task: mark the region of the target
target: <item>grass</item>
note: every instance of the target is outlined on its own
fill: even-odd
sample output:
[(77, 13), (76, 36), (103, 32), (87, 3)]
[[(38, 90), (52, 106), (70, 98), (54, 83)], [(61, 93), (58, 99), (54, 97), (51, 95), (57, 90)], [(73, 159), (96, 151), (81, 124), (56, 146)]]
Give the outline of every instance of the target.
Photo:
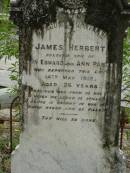
[[(10, 150), (10, 145), (9, 130), (8, 126), (10, 125), (6, 124), (6, 128), (5, 127), (4, 123), (3, 126), (1, 123), (0, 128), (0, 133), (1, 131), (0, 137), (1, 135), (0, 140), (0, 173), (11, 173), (11, 167), (10, 169), (11, 165)], [(14, 129), (13, 130), (13, 150), (15, 150), (15, 147), (19, 144), (20, 128), (19, 129), (18, 125), (13, 125)], [(5, 129), (7, 130), (5, 132), (4, 129)], [(6, 132), (8, 131), (8, 133)], [(8, 128), (8, 130), (7, 129)]]
[(7, 137), (1, 137), (0, 140), (0, 173), (10, 173), (10, 151), (9, 142), (9, 138)]

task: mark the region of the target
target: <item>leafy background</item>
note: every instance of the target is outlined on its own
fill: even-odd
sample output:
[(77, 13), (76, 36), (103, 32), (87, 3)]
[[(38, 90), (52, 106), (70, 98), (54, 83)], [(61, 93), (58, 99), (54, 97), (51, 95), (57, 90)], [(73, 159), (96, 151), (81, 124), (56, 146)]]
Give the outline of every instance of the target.
[[(0, 3), (0, 53), (0, 59), (4, 58), (6, 63), (9, 59), (14, 58), (16, 63), (12, 63), (11, 67), (9, 68), (10, 72), (10, 79), (18, 82), (19, 80), (19, 73), (18, 69), (19, 63), (18, 59), (19, 53), (18, 34), (18, 30), (16, 26), (9, 20), (9, 0), (1, 0)], [(125, 113), (125, 117), (128, 121), (130, 123), (130, 73), (130, 30), (128, 27), (128, 32), (127, 36), (124, 40), (123, 58), (123, 62), (122, 85), (122, 101), (124, 104)], [(0, 160), (1, 158), (0, 165), (0, 173), (10, 173), (10, 150), (9, 152), (10, 147), (9, 138), (7, 137), (5, 138), (0, 138)], [(13, 138), (13, 150), (19, 141), (19, 135), (20, 131), (19, 128), (15, 128), (15, 132)], [(17, 82), (17, 85), (13, 88), (9, 89), (10, 94), (17, 95), (18, 95), (19, 91), (19, 87)], [(128, 131), (127, 136), (129, 139), (130, 135), (130, 131)], [(3, 126), (1, 124), (0, 126), (0, 130), (2, 130)]]

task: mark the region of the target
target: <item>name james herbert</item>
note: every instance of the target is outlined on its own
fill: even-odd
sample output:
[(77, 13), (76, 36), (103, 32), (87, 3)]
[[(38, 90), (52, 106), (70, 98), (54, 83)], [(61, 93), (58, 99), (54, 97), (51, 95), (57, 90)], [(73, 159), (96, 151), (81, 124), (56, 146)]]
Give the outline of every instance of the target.
[[(101, 46), (95, 45), (94, 46), (90, 45), (76, 45), (72, 44), (68, 47), (69, 51), (81, 51), (92, 52), (96, 52), (94, 51), (99, 52), (104, 52), (106, 48), (105, 46)], [(36, 47), (35, 45), (35, 49), (40, 50), (46, 50), (57, 51), (61, 51), (65, 49), (64, 45), (59, 45), (53, 44), (55, 45), (47, 44), (42, 44), (38, 43)]]

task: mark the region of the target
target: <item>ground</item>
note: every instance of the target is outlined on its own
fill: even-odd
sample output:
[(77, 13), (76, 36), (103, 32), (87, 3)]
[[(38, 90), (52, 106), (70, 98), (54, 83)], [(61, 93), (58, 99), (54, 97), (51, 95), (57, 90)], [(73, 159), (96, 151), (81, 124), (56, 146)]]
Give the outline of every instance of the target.
[[(7, 109), (3, 109), (5, 110), (0, 110), (0, 173), (11, 173), (10, 166), (10, 128), (9, 115), (10, 115), (9, 111), (11, 110)], [(130, 170), (130, 124), (127, 124), (125, 127), (123, 137), (123, 148), (122, 148), (126, 156), (127, 160), (127, 166)], [(20, 126), (20, 122), (19, 124), (18, 119), (16, 115), (16, 111), (14, 109), (13, 111), (13, 149), (15, 149), (15, 147), (19, 142)]]
[(130, 124), (126, 124), (124, 131), (123, 140), (123, 148), (122, 148), (126, 156), (127, 160), (127, 166), (130, 170)]
[[(10, 167), (10, 130), (9, 113), (9, 109), (3, 109), (5, 110), (0, 110), (0, 173), (9, 173), (11, 172)], [(17, 119), (16, 116), (13, 116), (14, 121), (13, 122), (13, 150), (15, 147), (19, 142), (20, 126), (18, 121), (17, 123)], [(13, 111), (13, 115), (16, 115), (16, 113), (17, 112)]]

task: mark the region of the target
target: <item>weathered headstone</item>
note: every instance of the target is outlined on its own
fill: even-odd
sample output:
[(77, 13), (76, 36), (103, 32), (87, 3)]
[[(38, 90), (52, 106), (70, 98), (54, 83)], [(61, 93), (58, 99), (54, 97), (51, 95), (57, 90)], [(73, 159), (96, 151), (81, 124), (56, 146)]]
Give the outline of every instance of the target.
[(127, 25), (127, 17), (124, 19), (116, 5), (109, 2), (87, 2), (82, 0), (76, 1), (20, 1), (16, 4), (12, 4), (12, 16), (20, 29), (20, 69), (22, 86), (21, 89), (22, 113), (24, 130), (21, 136), (20, 148), (15, 151), (12, 157), (12, 173), (80, 173), (113, 173), (120, 172), (125, 173), (125, 166), (118, 152), (118, 140), (120, 101), (121, 69), (122, 43), (125, 29)]

